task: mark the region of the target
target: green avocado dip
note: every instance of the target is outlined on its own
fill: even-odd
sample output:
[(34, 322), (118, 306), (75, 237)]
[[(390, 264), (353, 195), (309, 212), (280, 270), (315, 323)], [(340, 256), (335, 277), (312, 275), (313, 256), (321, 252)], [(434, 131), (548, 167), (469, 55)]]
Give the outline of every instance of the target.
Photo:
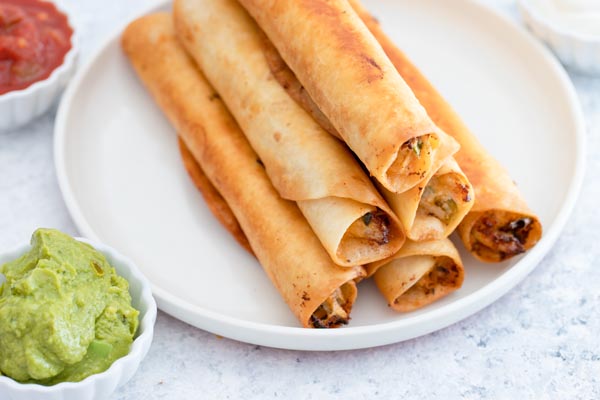
[(31, 250), (20, 258), (0, 266), (0, 273), (4, 274), (6, 281), (0, 288), (0, 373), (18, 381), (51, 385), (66, 381), (77, 382), (91, 375), (105, 371), (114, 361), (128, 353), (138, 326), (138, 311), (132, 307), (127, 281), (118, 275), (102, 254), (89, 245), (79, 242), (67, 235), (56, 230), (40, 229), (32, 235)]

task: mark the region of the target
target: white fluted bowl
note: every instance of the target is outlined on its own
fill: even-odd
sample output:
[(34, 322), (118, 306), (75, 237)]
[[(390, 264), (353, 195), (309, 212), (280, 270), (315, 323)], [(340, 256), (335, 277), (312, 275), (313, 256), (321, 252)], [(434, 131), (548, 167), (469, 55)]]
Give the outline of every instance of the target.
[[(50, 386), (20, 383), (8, 377), (0, 376), (0, 400), (102, 400), (108, 398), (116, 389), (130, 380), (147, 354), (152, 342), (154, 327), (157, 311), (156, 304), (151, 292), (150, 284), (132, 261), (108, 246), (81, 238), (76, 239), (91, 245), (105, 256), (110, 264), (116, 269), (117, 273), (128, 281), (133, 307), (139, 310), (139, 327), (129, 353), (125, 356), (117, 360), (104, 372), (90, 376), (79, 382), (65, 382)], [(30, 243), (26, 243), (13, 250), (0, 254), (0, 265), (17, 258), (31, 249)]]
[(562, 63), (582, 73), (596, 75), (600, 75), (600, 38), (595, 36), (581, 33), (569, 30), (557, 24), (550, 19), (546, 17), (528, 0), (519, 0), (518, 4), (521, 15), (526, 24), (533, 33), (550, 47)]
[(62, 64), (52, 71), (50, 75), (45, 79), (38, 81), (23, 89), (11, 91), (0, 95), (0, 131), (12, 130), (24, 125), (45, 113), (54, 104), (73, 75), (76, 69), (77, 59), (79, 48), (77, 28), (73, 17), (63, 5), (61, 0), (50, 1), (56, 6), (57, 10), (66, 15), (69, 24), (73, 31), (71, 38), (71, 47), (65, 56)]

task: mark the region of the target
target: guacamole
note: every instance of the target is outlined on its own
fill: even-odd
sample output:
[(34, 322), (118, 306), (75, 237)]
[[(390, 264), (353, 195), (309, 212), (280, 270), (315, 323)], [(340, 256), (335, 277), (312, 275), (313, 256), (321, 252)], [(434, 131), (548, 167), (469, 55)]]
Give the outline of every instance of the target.
[(0, 273), (4, 274), (6, 281), (0, 288), (0, 373), (19, 381), (50, 385), (67, 381), (79, 381), (91, 375), (105, 371), (115, 360), (127, 354), (138, 326), (138, 311), (132, 307), (127, 281), (118, 275), (102, 254), (89, 245), (79, 242), (67, 235), (56, 230), (38, 229), (32, 236), (30, 251), (19, 258), (0, 266)]

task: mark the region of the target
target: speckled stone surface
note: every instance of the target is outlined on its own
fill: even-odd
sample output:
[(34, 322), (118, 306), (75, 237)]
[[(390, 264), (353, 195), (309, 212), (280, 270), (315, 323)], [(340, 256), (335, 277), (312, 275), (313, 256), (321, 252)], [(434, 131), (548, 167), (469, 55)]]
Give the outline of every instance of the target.
[[(494, 304), (473, 316), (444, 330), (410, 341), (368, 350), (316, 353), (275, 350), (219, 338), (159, 313), (153, 347), (134, 378), (112, 396), (110, 400), (161, 399), (261, 399), (265, 398), (424, 399), (600, 399), (600, 218), (597, 208), (600, 198), (600, 79), (571, 74), (582, 104), (588, 125), (587, 172), (583, 191), (570, 222), (555, 247), (526, 280)], [(77, 232), (62, 201), (53, 168), (52, 143), (54, 110), (35, 122), (17, 131), (0, 133), (0, 249), (5, 249), (27, 238), (37, 226), (55, 227), (72, 234)], [(82, 60), (87, 59), (104, 36), (151, 2), (144, 0), (65, 0), (78, 15), (82, 39)], [(484, 0), (487, 4), (516, 19), (515, 2), (508, 0)]]

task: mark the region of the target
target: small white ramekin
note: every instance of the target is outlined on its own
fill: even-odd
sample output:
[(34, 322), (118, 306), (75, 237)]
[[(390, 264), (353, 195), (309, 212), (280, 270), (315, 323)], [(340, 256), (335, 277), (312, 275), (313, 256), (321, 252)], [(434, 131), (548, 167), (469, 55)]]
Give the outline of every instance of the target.
[(582, 73), (596, 75), (600, 74), (600, 39), (594, 36), (568, 30), (546, 17), (528, 0), (519, 0), (518, 3), (520, 12), (526, 24), (535, 35), (548, 44), (560, 60), (566, 65)]
[[(104, 372), (90, 376), (79, 382), (65, 382), (50, 386), (44, 386), (36, 384), (24, 384), (0, 375), (0, 399), (5, 400), (100, 400), (108, 398), (118, 387), (124, 384), (132, 377), (147, 354), (152, 342), (157, 310), (156, 304), (152, 294), (150, 284), (131, 260), (123, 256), (110, 247), (81, 238), (76, 239), (89, 244), (97, 250), (104, 254), (110, 264), (116, 269), (117, 273), (129, 282), (129, 289), (132, 299), (132, 305), (140, 312), (139, 317), (140, 324), (129, 353), (125, 356), (117, 360)], [(16, 259), (29, 250), (31, 246), (28, 242), (13, 250), (0, 255), (0, 264)]]
[(33, 120), (46, 112), (56, 101), (75, 71), (79, 49), (78, 36), (75, 20), (65, 7), (63, 7), (61, 1), (51, 1), (59, 11), (67, 16), (68, 22), (73, 31), (71, 38), (71, 47), (65, 56), (62, 64), (53, 71), (46, 79), (36, 82), (29, 86), (23, 89), (13, 91), (0, 95), (0, 131), (5, 131), (17, 128)]

